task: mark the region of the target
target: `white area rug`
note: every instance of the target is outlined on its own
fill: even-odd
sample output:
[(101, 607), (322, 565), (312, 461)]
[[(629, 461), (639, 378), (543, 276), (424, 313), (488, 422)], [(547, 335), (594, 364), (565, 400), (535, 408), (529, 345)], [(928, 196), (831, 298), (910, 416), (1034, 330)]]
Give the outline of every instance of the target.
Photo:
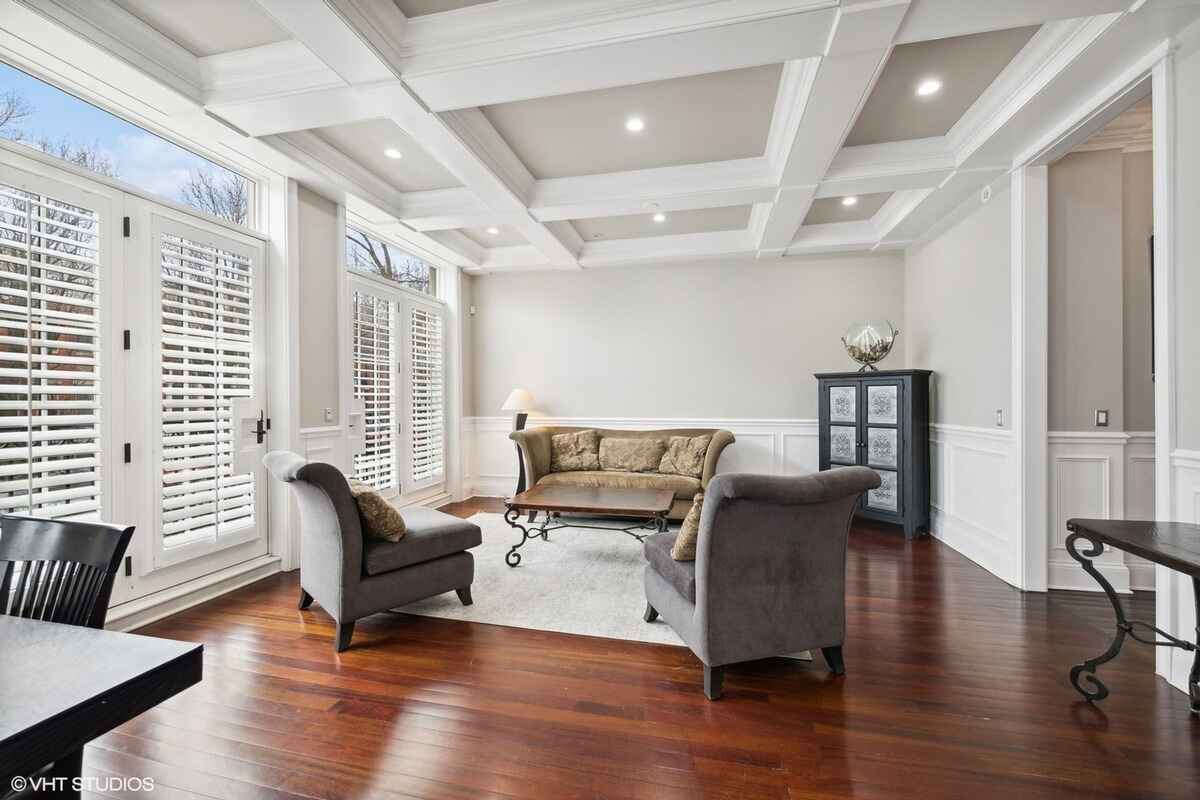
[[(463, 606), (453, 591), (396, 609), (414, 614), (523, 628), (682, 646), (682, 641), (662, 619), (646, 624), (642, 618), (646, 604), (643, 586), (644, 557), (642, 544), (624, 533), (570, 528), (549, 533), (550, 541), (532, 540), (520, 548), (521, 564), (511, 569), (503, 560), (510, 547), (521, 540), (521, 534), (506, 523), (501, 515), (480, 513), (470, 519), (482, 529), (482, 544), (472, 550), (475, 560), (475, 577), (472, 589), (473, 605)], [(810, 654), (804, 651), (791, 657), (812, 661)], [(606, 524), (589, 518), (587, 524)]]
[[(641, 543), (623, 533), (570, 528), (550, 533), (550, 541), (530, 540), (518, 552), (523, 556), (520, 565), (511, 569), (503, 560), (510, 547), (521, 540), (521, 533), (505, 523), (501, 515), (480, 513), (470, 519), (482, 529), (483, 544), (471, 551), (475, 558), (474, 605), (464, 607), (452, 592), (396, 609), (407, 613), (516, 627), (683, 646), (677, 635), (661, 620), (648, 624), (642, 620), (646, 600), (642, 584), (645, 561)], [(587, 524), (603, 524), (589, 519)]]

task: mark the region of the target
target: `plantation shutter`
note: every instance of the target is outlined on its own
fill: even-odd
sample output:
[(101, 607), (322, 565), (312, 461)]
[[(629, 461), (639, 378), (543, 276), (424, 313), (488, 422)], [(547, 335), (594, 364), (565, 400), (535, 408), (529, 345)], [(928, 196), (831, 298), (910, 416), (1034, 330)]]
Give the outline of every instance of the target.
[(353, 294), (352, 326), (353, 386), (354, 396), (363, 402), (362, 451), (354, 456), (354, 472), (357, 479), (377, 490), (395, 489), (396, 437), (394, 413), (394, 393), (396, 364), (393, 350), (392, 305), (389, 300), (357, 289)]
[(216, 244), (197, 230), (194, 238), (164, 228), (160, 237), (162, 439), (161, 444), (161, 525), (165, 547), (201, 540), (210, 540), (254, 524), (254, 474), (234, 472), (231, 401), (252, 395), (252, 283), (254, 264), (251, 256)]
[(56, 518), (100, 518), (101, 492), (100, 255), (100, 220), (96, 211), (6, 185), (0, 185), (0, 512)]
[(445, 411), (444, 388), (443, 325), (441, 311), (414, 304), (409, 307), (409, 404), (411, 439), (411, 470), (415, 488), (437, 482), (444, 476), (444, 417)]

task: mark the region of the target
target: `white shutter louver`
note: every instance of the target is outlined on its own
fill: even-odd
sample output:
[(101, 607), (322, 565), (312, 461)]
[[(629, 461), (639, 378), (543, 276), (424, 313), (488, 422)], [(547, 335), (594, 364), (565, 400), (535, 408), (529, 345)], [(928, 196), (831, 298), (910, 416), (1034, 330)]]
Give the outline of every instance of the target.
[(395, 360), (393, 350), (392, 309), (390, 300), (357, 290), (353, 294), (353, 394), (363, 402), (363, 450), (354, 457), (355, 478), (379, 492), (395, 487), (395, 444), (396, 434), (393, 413), (394, 404)]
[(100, 232), (97, 212), (6, 185), (0, 185), (0, 512), (59, 518), (99, 518), (101, 507), (101, 415), (99, 281)]
[(254, 524), (254, 475), (234, 473), (231, 430), (233, 398), (252, 396), (252, 260), (244, 255), (165, 231), (160, 239), (162, 436), (161, 447), (162, 492), (161, 513), (162, 534), (165, 547), (201, 540), (210, 540)]
[(410, 365), (409, 390), (410, 394), (411, 470), (414, 483), (419, 486), (436, 482), (444, 477), (444, 381), (442, 316), (440, 312), (417, 305), (410, 307), (409, 319)]

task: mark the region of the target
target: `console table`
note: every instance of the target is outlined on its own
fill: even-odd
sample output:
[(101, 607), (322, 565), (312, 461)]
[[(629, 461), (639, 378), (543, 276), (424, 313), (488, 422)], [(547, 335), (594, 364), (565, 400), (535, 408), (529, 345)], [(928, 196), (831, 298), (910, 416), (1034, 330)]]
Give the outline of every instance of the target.
[[(1103, 589), (1113, 607), (1116, 618), (1116, 631), (1113, 641), (1104, 653), (1073, 667), (1070, 672), (1071, 683), (1090, 702), (1108, 697), (1109, 690), (1095, 674), (1098, 667), (1116, 657), (1127, 636), (1139, 642), (1156, 646), (1173, 647), (1196, 653), (1188, 680), (1190, 706), (1193, 713), (1200, 713), (1200, 649), (1196, 644), (1177, 638), (1146, 622), (1127, 619), (1115, 590), (1090, 560), (1101, 554), (1105, 544), (1192, 577), (1198, 620), (1200, 620), (1200, 526), (1182, 523), (1088, 519), (1070, 519), (1067, 523), (1069, 534), (1065, 543), (1067, 551)], [(1200, 622), (1196, 633), (1200, 641)]]

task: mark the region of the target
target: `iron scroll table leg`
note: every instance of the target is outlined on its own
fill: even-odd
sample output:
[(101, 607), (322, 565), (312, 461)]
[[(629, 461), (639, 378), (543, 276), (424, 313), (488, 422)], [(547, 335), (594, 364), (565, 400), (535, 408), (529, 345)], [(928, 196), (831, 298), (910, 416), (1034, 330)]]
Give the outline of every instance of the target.
[[(1188, 683), (1190, 708), (1193, 713), (1200, 713), (1200, 647), (1171, 635), (1145, 622), (1128, 620), (1116, 592), (1110, 583), (1096, 568), (1091, 560), (1103, 553), (1103, 545), (1088, 538), (1085, 533), (1071, 533), (1064, 544), (1068, 552), (1101, 587), (1113, 608), (1116, 620), (1116, 630), (1112, 642), (1104, 653), (1074, 666), (1070, 671), (1070, 679), (1073, 686), (1089, 703), (1101, 700), (1109, 695), (1109, 688), (1095, 675), (1099, 666), (1115, 658), (1120, 651), (1126, 637), (1154, 646), (1178, 648), (1195, 653)], [(1198, 620), (1200, 620), (1200, 577), (1192, 577)], [(1146, 629), (1150, 634), (1150, 639), (1138, 634), (1138, 628)], [(1077, 543), (1082, 539), (1086, 544), (1082, 551)], [(1200, 642), (1200, 623), (1196, 633)]]

